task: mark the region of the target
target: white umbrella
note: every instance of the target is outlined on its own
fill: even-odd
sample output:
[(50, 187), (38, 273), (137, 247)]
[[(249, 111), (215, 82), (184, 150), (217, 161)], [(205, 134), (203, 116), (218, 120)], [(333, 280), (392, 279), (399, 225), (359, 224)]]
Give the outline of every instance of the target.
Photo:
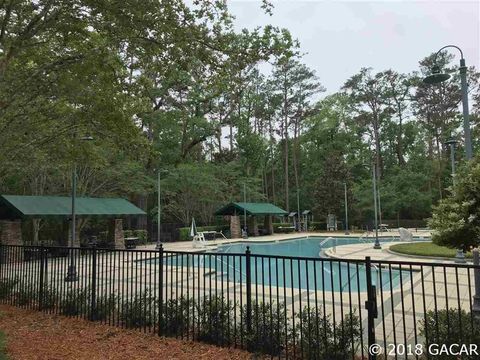
[(195, 220), (196, 219), (192, 218), (192, 221), (189, 234), (191, 238), (192, 238), (197, 235), (197, 232)]

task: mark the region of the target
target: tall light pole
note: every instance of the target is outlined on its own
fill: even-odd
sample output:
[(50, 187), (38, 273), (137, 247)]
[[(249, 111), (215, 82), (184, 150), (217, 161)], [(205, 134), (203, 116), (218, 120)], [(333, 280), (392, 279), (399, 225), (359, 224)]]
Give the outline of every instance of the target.
[(243, 187), (244, 197), (244, 238), (246, 238), (248, 237), (247, 224), (246, 205), (246, 200), (247, 202), (246, 193), (246, 186), (245, 182)]
[(377, 195), (376, 174), (376, 164), (377, 163), (373, 162), (372, 170), (373, 178), (372, 176), (373, 182), (373, 186), (374, 206), (374, 213), (375, 219), (374, 217), (375, 233), (375, 238), (374, 249), (381, 249), (381, 247), (378, 236), (378, 224), (377, 199)]
[(434, 65), (431, 70), (433, 73), (422, 80), (427, 84), (437, 84), (445, 81), (449, 79), (450, 75), (445, 73), (441, 73), (438, 65), (436, 64), (438, 55), (441, 51), (447, 48), (454, 48), (458, 50), (461, 56), (459, 69), (461, 80), (462, 101), (463, 111), (463, 122), (465, 141), (466, 160), (471, 160), (473, 151), (472, 150), (471, 133), (469, 117), (468, 95), (467, 72), (466, 62), (465, 61), (462, 50), (456, 45), (448, 45), (441, 48), (434, 56)]
[(344, 197), (345, 215), (345, 235), (349, 235), (348, 216), (348, 204), (347, 189), (347, 185), (345, 181), (344, 183)]
[[(76, 270), (74, 251), (75, 242), (76, 238), (76, 196), (77, 178), (76, 163), (76, 159), (74, 159), (72, 174), (72, 179), (71, 202), (71, 230), (70, 249), (69, 264), (67, 272), (65, 279), (66, 282), (73, 282), (78, 280), (78, 276)], [(83, 141), (92, 141), (94, 137), (90, 136), (85, 136), (80, 139)], [(76, 133), (74, 129), (74, 137), (73, 142), (75, 147), (76, 139)]]
[(160, 174), (161, 170), (159, 168), (157, 171), (157, 193), (158, 191), (157, 200), (157, 239), (156, 248), (158, 251), (161, 247), (161, 239), (160, 235), (161, 231), (161, 191), (160, 193), (161, 188), (161, 184), (160, 179), (161, 181)]
[(457, 140), (452, 138), (445, 142), (445, 144), (450, 146), (450, 150), (451, 168), (452, 184), (455, 185), (455, 149), (457, 142)]
[(298, 222), (298, 226), (297, 224), (298, 231), (302, 231), (301, 224), (300, 204), (300, 200), (299, 193), (300, 190), (298, 186), (297, 189), (297, 210)]
[(155, 249), (158, 250), (162, 247), (161, 238), (161, 173), (169, 173), (169, 171), (165, 169), (157, 169), (157, 238), (156, 245)]

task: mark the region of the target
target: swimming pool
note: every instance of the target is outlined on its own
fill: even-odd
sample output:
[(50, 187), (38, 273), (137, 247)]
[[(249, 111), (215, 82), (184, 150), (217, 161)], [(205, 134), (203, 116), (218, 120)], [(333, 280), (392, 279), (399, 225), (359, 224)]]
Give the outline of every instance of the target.
[[(222, 245), (212, 252), (173, 256), (168, 258), (167, 264), (176, 267), (187, 267), (207, 269), (210, 276), (235, 282), (246, 282), (246, 257), (243, 255), (248, 245), (252, 254), (250, 266), (252, 282), (258, 286), (270, 287), (275, 286), (308, 290), (341, 291), (366, 291), (366, 275), (365, 266), (360, 262), (354, 262), (325, 258), (323, 252), (332, 247), (363, 242), (373, 242), (373, 239), (363, 240), (359, 238), (343, 237), (310, 237), (273, 242), (257, 243), (248, 241)], [(373, 267), (372, 280), (373, 284), (380, 287), (384, 290), (392, 290), (398, 288), (401, 284), (410, 280), (411, 272), (388, 268)], [(396, 240), (391, 238), (381, 238), (381, 242), (390, 242)]]

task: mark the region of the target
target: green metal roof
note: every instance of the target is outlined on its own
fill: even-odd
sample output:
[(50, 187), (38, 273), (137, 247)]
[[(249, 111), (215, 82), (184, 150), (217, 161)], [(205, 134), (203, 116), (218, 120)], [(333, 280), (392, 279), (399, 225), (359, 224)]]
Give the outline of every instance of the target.
[[(71, 197), (55, 196), (33, 196), (11, 195), (0, 195), (0, 217), (6, 217), (10, 218), (14, 217), (34, 217), (57, 216), (71, 216)], [(90, 215), (107, 216), (140, 215), (145, 215), (145, 212), (128, 201), (121, 198), (104, 198), (76, 197), (76, 214), (80, 216)]]
[(226, 205), (215, 212), (215, 215), (233, 215), (235, 214), (242, 215), (245, 211), (247, 215), (284, 215), (288, 214), (286, 211), (270, 203), (253, 203), (237, 202), (233, 202)]

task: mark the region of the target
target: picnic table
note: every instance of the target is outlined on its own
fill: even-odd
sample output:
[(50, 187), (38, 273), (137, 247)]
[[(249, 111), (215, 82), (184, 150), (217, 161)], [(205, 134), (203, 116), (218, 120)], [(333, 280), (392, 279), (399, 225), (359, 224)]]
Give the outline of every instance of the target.
[(379, 229), (382, 233), (382, 231), (386, 231), (389, 232), (389, 225), (387, 224), (379, 224)]
[(140, 239), (137, 237), (126, 237), (124, 240), (126, 250), (127, 249), (135, 249), (138, 241)]

